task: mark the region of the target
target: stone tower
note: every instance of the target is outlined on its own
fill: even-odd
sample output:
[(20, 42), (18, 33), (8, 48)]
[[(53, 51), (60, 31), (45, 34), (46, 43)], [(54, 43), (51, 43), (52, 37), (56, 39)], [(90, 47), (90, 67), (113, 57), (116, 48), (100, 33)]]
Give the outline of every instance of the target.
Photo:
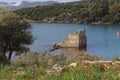
[(65, 40), (60, 43), (58, 43), (57, 42), (56, 47), (62, 47), (75, 48), (86, 48), (87, 43), (86, 38), (85, 30), (79, 30), (77, 31), (72, 33), (68, 35), (68, 36)]

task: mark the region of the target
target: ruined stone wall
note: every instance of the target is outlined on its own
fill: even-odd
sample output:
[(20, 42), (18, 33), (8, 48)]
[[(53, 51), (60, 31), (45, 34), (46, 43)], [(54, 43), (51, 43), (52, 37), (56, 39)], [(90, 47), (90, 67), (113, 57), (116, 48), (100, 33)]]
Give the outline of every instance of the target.
[(81, 48), (85, 48), (87, 43), (86, 38), (85, 30), (79, 30), (79, 31), (71, 33), (72, 34), (69, 34), (67, 38), (62, 42), (57, 45), (60, 45), (62, 47), (74, 47)]

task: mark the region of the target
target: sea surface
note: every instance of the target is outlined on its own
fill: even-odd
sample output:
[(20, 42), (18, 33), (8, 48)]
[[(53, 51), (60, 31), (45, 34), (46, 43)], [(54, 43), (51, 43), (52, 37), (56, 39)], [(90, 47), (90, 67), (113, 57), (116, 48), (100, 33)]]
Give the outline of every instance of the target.
[[(54, 47), (52, 47), (55, 42), (59, 43), (60, 42), (66, 39), (67, 36), (72, 32), (74, 32), (81, 29), (85, 29), (86, 30), (87, 42), (87, 52), (92, 55), (96, 55), (101, 57), (105, 59), (110, 59), (117, 56), (120, 56), (120, 36), (115, 34), (117, 33), (115, 32), (120, 32), (120, 25), (110, 25), (92, 24), (65, 24), (49, 23), (32, 23), (32, 28), (31, 30), (33, 35), (35, 39), (34, 43), (33, 44), (29, 46), (31, 51), (36, 51), (42, 53), (43, 53), (53, 48)], [(66, 50), (62, 49), (58, 49), (60, 50), (56, 50), (55, 54), (56, 53), (64, 52), (70, 54), (72, 57), (76, 51), (80, 51), (75, 49)], [(74, 53), (68, 53), (72, 51)]]

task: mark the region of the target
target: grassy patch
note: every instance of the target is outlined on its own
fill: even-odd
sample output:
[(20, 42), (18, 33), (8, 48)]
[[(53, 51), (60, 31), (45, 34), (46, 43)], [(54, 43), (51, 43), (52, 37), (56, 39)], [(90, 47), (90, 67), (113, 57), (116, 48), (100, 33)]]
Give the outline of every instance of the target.
[[(0, 80), (119, 80), (120, 78), (120, 71), (119, 67), (111, 67), (107, 69), (101, 71), (100, 64), (91, 64), (87, 66), (83, 64), (83, 63), (79, 61), (81, 60), (79, 59), (75, 60), (71, 60), (78, 62), (78, 63), (77, 67), (70, 67), (69, 64), (71, 62), (66, 61), (66, 59), (62, 54), (62, 58), (59, 54), (59, 56), (56, 55), (46, 54), (42, 55), (44, 54), (28, 53), (30, 54), (26, 54), (19, 57), (21, 58), (16, 59), (12, 64), (8, 65), (0, 65)], [(52, 73), (54, 74), (48, 75), (46, 72), (46, 70), (52, 68), (53, 65), (57, 63), (58, 63), (65, 67), (64, 71), (59, 74), (58, 74)], [(54, 61), (49, 62), (52, 58)], [(34, 61), (33, 59), (36, 57), (36, 58)], [(33, 61), (29, 61), (31, 60), (31, 57)]]

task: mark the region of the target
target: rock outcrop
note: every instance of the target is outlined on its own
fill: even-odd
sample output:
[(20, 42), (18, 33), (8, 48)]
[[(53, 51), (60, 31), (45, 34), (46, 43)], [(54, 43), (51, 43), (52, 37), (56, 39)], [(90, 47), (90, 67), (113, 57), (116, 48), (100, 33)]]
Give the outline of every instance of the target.
[(70, 66), (71, 67), (77, 67), (77, 63), (73, 62), (75, 63), (71, 63)]
[(55, 74), (59, 74), (64, 71), (64, 67), (61, 66), (63, 65), (57, 64), (53, 65), (53, 66), (50, 70), (46, 70), (46, 72), (48, 75)]
[(55, 48), (65, 47), (72, 48), (86, 48), (87, 40), (86, 42), (86, 37), (85, 30), (79, 30), (79, 31), (71, 33), (72, 34), (69, 34), (67, 38), (65, 38), (67, 39), (63, 41), (63, 42), (55, 44), (54, 47)]

